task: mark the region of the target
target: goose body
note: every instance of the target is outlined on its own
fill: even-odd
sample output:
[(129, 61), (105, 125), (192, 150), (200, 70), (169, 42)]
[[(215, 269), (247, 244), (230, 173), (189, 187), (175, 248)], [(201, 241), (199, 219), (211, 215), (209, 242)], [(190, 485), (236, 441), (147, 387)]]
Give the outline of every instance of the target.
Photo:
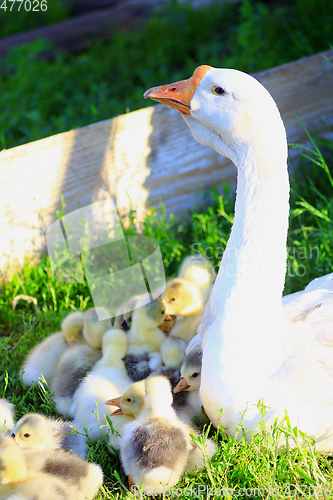
[(265, 88), (254, 78), (237, 70), (212, 68), (208, 66), (199, 66), (189, 80), (150, 89), (144, 96), (170, 105), (180, 110), (195, 139), (231, 159), (238, 169), (234, 224), (200, 328), (203, 352), (200, 396), (206, 412), (214, 425), (218, 424), (220, 408), (224, 408), (219, 422), (226, 427), (229, 434), (233, 435), (241, 418), (250, 438), (252, 431), (258, 431), (261, 418), (257, 405), (261, 398), (269, 408), (265, 417), (268, 427), (277, 418), (283, 418), (286, 409), (292, 424), (315, 439), (318, 451), (333, 452), (333, 366), (332, 345), (324, 341), (332, 322), (333, 300), (325, 303), (325, 317), (314, 323), (302, 319), (291, 322), (284, 312), (282, 300), (286, 268), (286, 245), (289, 209), (289, 182), (287, 170), (287, 145), (285, 128), (275, 102)]
[[(323, 320), (329, 324), (327, 314), (331, 317), (331, 300), (333, 296), (333, 273), (315, 279), (308, 284), (305, 289), (282, 297), (283, 311), (289, 321), (293, 323), (299, 321), (304, 321), (309, 324), (318, 322)], [(201, 349), (202, 345), (202, 337), (199, 332), (189, 343), (186, 350), (187, 354), (195, 348)], [(319, 333), (318, 340), (329, 341), (329, 339), (333, 340), (332, 335), (325, 329)]]

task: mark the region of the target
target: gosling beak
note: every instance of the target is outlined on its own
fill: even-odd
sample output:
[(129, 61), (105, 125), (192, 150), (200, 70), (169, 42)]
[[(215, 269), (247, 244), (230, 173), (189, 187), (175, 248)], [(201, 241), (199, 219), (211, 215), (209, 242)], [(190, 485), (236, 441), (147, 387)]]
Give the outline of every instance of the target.
[(197, 68), (189, 79), (176, 82), (171, 84), (154, 87), (148, 90), (144, 94), (144, 98), (149, 98), (158, 102), (166, 104), (178, 110), (183, 114), (190, 114), (190, 103), (198, 84), (205, 75), (211, 68), (210, 66), (202, 65)]
[(70, 347), (76, 344), (76, 341), (73, 339), (69, 341), (69, 345)]
[(111, 415), (112, 416), (119, 415), (123, 415), (123, 412), (121, 408), (118, 408), (118, 409), (114, 411)]
[(111, 415), (111, 416), (118, 415), (122, 415), (123, 413), (123, 412), (120, 406), (121, 397), (117, 397), (110, 400), (108, 400), (104, 403), (107, 405), (116, 406), (118, 407), (118, 409), (114, 411)]
[(179, 381), (177, 385), (174, 387), (173, 392), (173, 393), (177, 393), (188, 390), (188, 389), (192, 386), (188, 385), (187, 381), (183, 376)]
[(166, 313), (164, 321), (171, 321), (171, 316), (167, 314)]

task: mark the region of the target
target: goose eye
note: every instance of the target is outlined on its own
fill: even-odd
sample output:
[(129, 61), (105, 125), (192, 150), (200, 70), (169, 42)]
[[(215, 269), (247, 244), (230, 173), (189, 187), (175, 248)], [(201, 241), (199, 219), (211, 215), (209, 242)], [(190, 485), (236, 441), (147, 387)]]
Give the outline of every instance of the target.
[(225, 94), (226, 93), (224, 89), (220, 87), (216, 86), (212, 88), (212, 92), (217, 95), (221, 96)]
[(200, 375), (199, 374), (198, 372), (194, 372), (191, 377), (192, 378), (196, 378)]
[(176, 297), (172, 297), (170, 300), (170, 303), (172, 301), (176, 301)]
[(161, 314), (164, 315), (165, 313), (164, 309), (163, 311), (162, 309)]
[(23, 437), (28, 438), (30, 437), (30, 434), (29, 433), (25, 433), (23, 436)]
[(132, 401), (131, 398), (127, 398), (126, 401), (130, 403)]

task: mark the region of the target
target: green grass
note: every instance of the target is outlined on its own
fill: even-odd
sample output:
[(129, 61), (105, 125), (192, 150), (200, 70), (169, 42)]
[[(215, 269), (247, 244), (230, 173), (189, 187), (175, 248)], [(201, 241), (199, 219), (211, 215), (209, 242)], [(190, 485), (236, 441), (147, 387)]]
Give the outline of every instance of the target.
[[(219, 444), (217, 453), (202, 471), (184, 475), (173, 494), (182, 498), (216, 498), (220, 494), (226, 498), (234, 498), (237, 491), (247, 498), (260, 499), (320, 498), (320, 493), (326, 498), (333, 498), (333, 474), (331, 460), (314, 452), (312, 441), (299, 433), (297, 429), (292, 429), (286, 416), (282, 422), (276, 422), (273, 433), (267, 433), (263, 422), (261, 432), (252, 437), (250, 444), (246, 442), (244, 428), (240, 425), (237, 439), (229, 439), (222, 429), (210, 429), (209, 434)], [(18, 374), (18, 370), (29, 350), (48, 334), (59, 329), (61, 318), (73, 309), (93, 306), (88, 287), (83, 284), (63, 284), (54, 280), (47, 256), (42, 256), (39, 262), (27, 259), (21, 267), (11, 269), (11, 277), (4, 275), (0, 289), (0, 346), (2, 357), (0, 372), (0, 397), (7, 397), (15, 404), (17, 419), (29, 411), (40, 411), (47, 415), (56, 415), (51, 393), (39, 387), (25, 388)], [(298, 186), (292, 191), (290, 225), (288, 242), (289, 254), (286, 289), (288, 293), (304, 288), (311, 279), (332, 271), (333, 253), (331, 242), (333, 241), (333, 142), (318, 139), (311, 150), (305, 149), (301, 165), (295, 165), (291, 180), (292, 186)], [(234, 197), (226, 184), (223, 197), (214, 187), (208, 194), (201, 193), (198, 197), (197, 206), (185, 217), (180, 218), (166, 214), (162, 206), (160, 215), (153, 209), (141, 225), (140, 233), (157, 238), (160, 244), (167, 276), (174, 275), (182, 258), (189, 253), (200, 252), (207, 256), (217, 266), (224, 250), (232, 222)], [(126, 479), (120, 465), (119, 456), (111, 456), (107, 450), (107, 444), (103, 440), (89, 446), (88, 459), (99, 463), (103, 468), (106, 481), (97, 499), (132, 498), (126, 488)], [(19, 300), (15, 312), (12, 307), (13, 299), (20, 294), (37, 298), (38, 316), (34, 304), (25, 300)], [(126, 218), (128, 223), (127, 235), (136, 234), (135, 212), (131, 212)], [(277, 450), (279, 436), (287, 436), (289, 445), (284, 453)], [(260, 409), (263, 416), (266, 410), (261, 404)]]
[(332, 43), (333, 3), (325, 0), (290, 0), (281, 6), (274, 1), (262, 3), (257, 0), (244, 0), (241, 4), (217, 2), (206, 8), (195, 9), (173, 2), (154, 15), (137, 31), (130, 33), (116, 33), (111, 41), (95, 44), (87, 51), (73, 55), (61, 54), (49, 62), (38, 57), (47, 48), (44, 41), (37, 41), (29, 46), (15, 47), (0, 65), (0, 106), (2, 111), (0, 118), (0, 148), (8, 148), (119, 115), (152, 104), (142, 98), (145, 90), (153, 86), (182, 79), (191, 75), (195, 67), (201, 64), (209, 64), (215, 67), (232, 67), (248, 72), (262, 70), (328, 49)]

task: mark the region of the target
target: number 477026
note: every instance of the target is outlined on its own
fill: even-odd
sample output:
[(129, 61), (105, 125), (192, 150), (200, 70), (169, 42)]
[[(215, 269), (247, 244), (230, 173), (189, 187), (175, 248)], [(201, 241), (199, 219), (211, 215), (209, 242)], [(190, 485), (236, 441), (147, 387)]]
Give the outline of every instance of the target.
[(20, 11), (21, 9), (27, 11), (47, 11), (47, 0), (3, 0), (0, 6), (0, 8), (5, 11), (9, 10), (10, 12), (15, 11)]

